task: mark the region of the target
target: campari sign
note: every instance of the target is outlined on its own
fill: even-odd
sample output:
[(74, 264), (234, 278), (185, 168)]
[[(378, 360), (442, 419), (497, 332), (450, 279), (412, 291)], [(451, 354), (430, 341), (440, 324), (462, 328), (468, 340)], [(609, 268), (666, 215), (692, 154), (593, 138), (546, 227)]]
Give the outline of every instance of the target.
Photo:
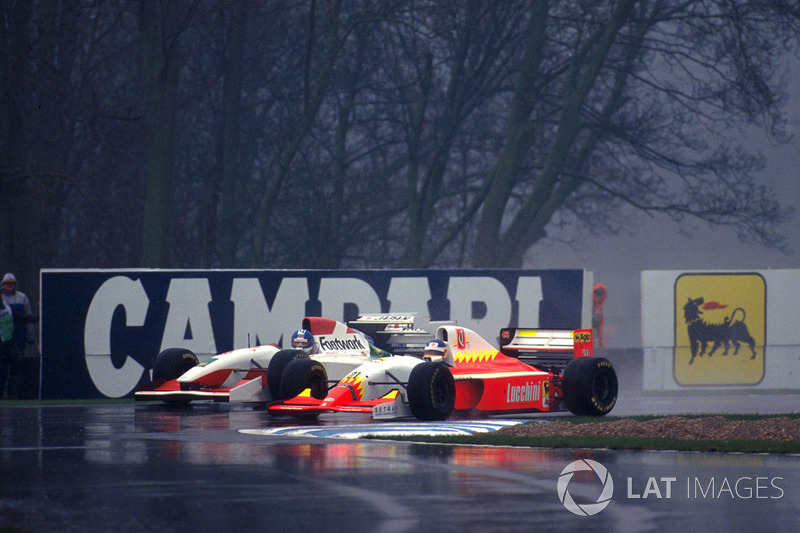
[(41, 271), (41, 303), (42, 397), (46, 399), (111, 398), (130, 396), (137, 385), (149, 380), (154, 356), (167, 347), (181, 347), (194, 351), (201, 360), (215, 354), (250, 345), (273, 343), (286, 346), (292, 332), (300, 327), (303, 316), (323, 316), (344, 321), (354, 319), (360, 313), (416, 313), (434, 320), (453, 320), (489, 339), (496, 338), (501, 328), (511, 326), (576, 329), (590, 325), (589, 293), (591, 286), (590, 274), (580, 270), (401, 270), (304, 271), (282, 270), (46, 270)]

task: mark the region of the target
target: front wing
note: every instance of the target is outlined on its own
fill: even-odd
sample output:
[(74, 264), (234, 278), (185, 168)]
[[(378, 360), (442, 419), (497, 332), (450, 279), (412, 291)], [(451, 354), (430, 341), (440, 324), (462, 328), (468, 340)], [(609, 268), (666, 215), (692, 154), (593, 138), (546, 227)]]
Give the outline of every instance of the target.
[(244, 379), (232, 387), (222, 388), (206, 388), (183, 390), (180, 383), (176, 380), (169, 380), (160, 385), (146, 386), (135, 392), (134, 396), (136, 401), (159, 401), (171, 403), (188, 403), (195, 400), (211, 400), (220, 402), (268, 403), (271, 399), (268, 390), (262, 386), (262, 379), (259, 377), (254, 379)]
[(382, 398), (371, 400), (357, 400), (352, 398), (348, 389), (344, 387), (336, 387), (331, 390), (330, 395), (323, 400), (318, 400), (304, 393), (294, 398), (275, 404), (270, 405), (268, 409), (270, 414), (298, 416), (311, 416), (324, 413), (340, 412), (351, 413), (369, 413), (376, 419), (389, 419), (413, 416), (409, 407), (404, 401), (403, 395), (397, 391), (393, 391)]

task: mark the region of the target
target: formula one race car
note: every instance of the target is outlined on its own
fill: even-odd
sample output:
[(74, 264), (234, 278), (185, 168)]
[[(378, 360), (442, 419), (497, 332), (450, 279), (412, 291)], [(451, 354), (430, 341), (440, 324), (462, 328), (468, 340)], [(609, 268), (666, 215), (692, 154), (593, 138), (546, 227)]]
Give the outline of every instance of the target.
[[(422, 346), (433, 336), (420, 326), (429, 324), (426, 319), (410, 314), (399, 315), (371, 314), (362, 316), (351, 324), (360, 328), (356, 329), (335, 320), (317, 317), (303, 318), (301, 331), (311, 340), (301, 349), (281, 349), (274, 344), (238, 349), (212, 357), (202, 362), (190, 350), (179, 348), (164, 349), (155, 359), (151, 381), (139, 387), (135, 393), (135, 400), (146, 401), (156, 400), (171, 403), (186, 403), (196, 400), (213, 400), (219, 402), (269, 403), (294, 397), (304, 389), (296, 390), (298, 373), (302, 372), (304, 378), (316, 377), (308, 393), (323, 400), (327, 393), (329, 379), (336, 383), (354, 369), (371, 360), (391, 356), (390, 349), (402, 349), (405, 353), (422, 352)], [(290, 373), (287, 380), (282, 379), (286, 370)], [(304, 362), (290, 365), (295, 360)]]
[[(297, 396), (269, 407), (270, 414), (312, 415), (327, 412), (367, 412), (377, 419), (383, 419), (413, 416), (421, 420), (445, 420), (455, 411), (493, 413), (551, 412), (567, 409), (577, 415), (601, 416), (610, 412), (616, 403), (618, 388), (617, 375), (607, 359), (592, 356), (592, 330), (563, 331), (508, 328), (501, 331), (501, 350), (496, 349), (472, 330), (447, 324), (437, 329), (436, 338), (428, 343), (422, 357), (397, 356), (369, 361), (351, 371), (322, 398), (317, 394)], [(310, 361), (292, 361), (286, 368), (283, 377), (288, 392), (299, 392), (309, 387), (319, 390), (327, 381), (323, 368)]]

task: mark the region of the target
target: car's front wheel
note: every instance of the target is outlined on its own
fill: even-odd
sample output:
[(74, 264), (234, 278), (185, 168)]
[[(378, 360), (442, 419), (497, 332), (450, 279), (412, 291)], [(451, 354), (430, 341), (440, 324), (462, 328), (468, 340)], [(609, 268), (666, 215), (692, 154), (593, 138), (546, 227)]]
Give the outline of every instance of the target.
[(452, 374), (447, 366), (443, 363), (426, 362), (417, 365), (411, 371), (407, 387), (408, 401), (412, 412), (417, 419), (425, 421), (434, 420), (446, 420), (452, 414), (455, 403), (455, 382)]
[(267, 370), (267, 381), (269, 392), (274, 400), (283, 400), (288, 398), (282, 396), (280, 390), (280, 386), (283, 374), (285, 369), (290, 362), (297, 359), (308, 359), (309, 357), (302, 350), (294, 349), (284, 349), (275, 353), (270, 360)]
[(162, 351), (156, 356), (153, 367), (153, 381), (161, 380), (166, 381), (176, 379), (199, 363), (197, 356), (192, 351), (182, 348), (169, 348)]
[(306, 389), (310, 389), (311, 397), (320, 400), (324, 399), (328, 392), (327, 383), (328, 379), (326, 370), (320, 362), (310, 359), (294, 359), (287, 364), (283, 372), (280, 385), (280, 396), (284, 399), (289, 399), (295, 397)]

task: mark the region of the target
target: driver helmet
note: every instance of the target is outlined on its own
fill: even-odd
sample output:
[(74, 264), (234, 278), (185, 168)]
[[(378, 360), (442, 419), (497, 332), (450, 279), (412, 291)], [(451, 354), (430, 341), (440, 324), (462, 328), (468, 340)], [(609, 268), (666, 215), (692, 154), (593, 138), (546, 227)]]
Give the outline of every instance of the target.
[(434, 339), (427, 343), (424, 350), (423, 355), (426, 360), (439, 361), (445, 360), (447, 356), (447, 344), (443, 341), (439, 339)]
[(298, 329), (292, 334), (291, 341), (291, 347), (303, 350), (306, 354), (310, 354), (314, 347), (314, 338), (312, 333), (306, 329)]

